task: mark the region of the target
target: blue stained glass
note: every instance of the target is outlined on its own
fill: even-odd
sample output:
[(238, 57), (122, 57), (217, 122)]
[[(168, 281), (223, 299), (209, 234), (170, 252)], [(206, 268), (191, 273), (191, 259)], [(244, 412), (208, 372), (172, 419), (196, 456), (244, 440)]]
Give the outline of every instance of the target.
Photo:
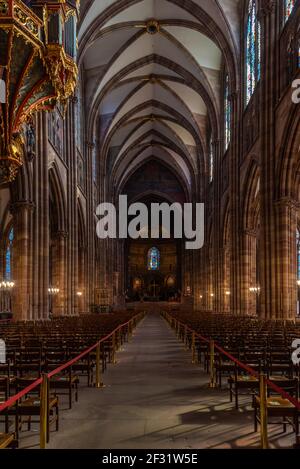
[(287, 21), (292, 13), (295, 6), (296, 0), (285, 0), (285, 5), (284, 3), (285, 9), (285, 21)]
[(225, 86), (224, 107), (225, 128), (225, 152), (228, 148), (231, 140), (231, 112), (232, 114), (230, 98), (229, 80), (229, 76), (227, 75), (226, 74), (225, 82)]
[(9, 233), (7, 247), (6, 246), (5, 263), (5, 280), (8, 281), (12, 280), (12, 265), (11, 267), (12, 261), (12, 249), (14, 237), (14, 232), (13, 228), (12, 228)]
[(257, 68), (257, 80), (259, 81), (261, 77), (261, 24), (258, 20), (257, 29), (258, 37), (257, 35), (258, 40), (257, 55), (258, 53)]
[(248, 7), (247, 29), (246, 34), (246, 88), (246, 104), (248, 104), (255, 90), (257, 83), (260, 79), (261, 71), (261, 25), (258, 19), (257, 14), (257, 9), (256, 0), (249, 0)]
[(159, 270), (160, 266), (160, 254), (159, 250), (155, 247), (154, 247), (150, 249), (148, 253), (148, 270), (153, 270), (151, 271)]

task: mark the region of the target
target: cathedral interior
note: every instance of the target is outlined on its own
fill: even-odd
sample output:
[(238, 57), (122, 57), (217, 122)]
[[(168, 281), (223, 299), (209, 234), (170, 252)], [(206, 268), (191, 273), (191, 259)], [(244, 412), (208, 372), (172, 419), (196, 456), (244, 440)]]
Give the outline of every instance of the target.
[[(300, 0), (0, 0), (0, 447), (83, 448), (283, 448), (300, 447), (300, 46)], [(171, 218), (169, 231), (159, 224), (157, 236), (147, 237), (141, 223), (139, 237), (98, 237), (99, 205), (117, 206), (122, 195), (132, 207), (165, 204), (176, 206), (202, 204), (204, 208), (204, 243), (201, 249), (186, 249), (186, 237), (175, 236), (175, 218)], [(112, 390), (102, 389), (104, 380)], [(30, 422), (35, 415), (40, 423)]]

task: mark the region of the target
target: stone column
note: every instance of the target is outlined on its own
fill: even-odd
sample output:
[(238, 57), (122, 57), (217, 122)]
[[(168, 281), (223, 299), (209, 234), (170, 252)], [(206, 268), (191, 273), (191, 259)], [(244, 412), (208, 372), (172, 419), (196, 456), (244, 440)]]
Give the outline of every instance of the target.
[(275, 127), (274, 122), (276, 98), (276, 83), (274, 79), (276, 71), (276, 43), (277, 39), (276, 34), (276, 2), (268, 0), (262, 0), (259, 18), (261, 23), (263, 40), (262, 45), (262, 55), (260, 89), (261, 114), (260, 119), (261, 151), (261, 204), (260, 243), (260, 271), (261, 285), (260, 306), (259, 310), (262, 318), (275, 318), (279, 315), (276, 291), (276, 235), (274, 201), (274, 196), (276, 176), (275, 171)]
[(277, 228), (276, 227), (277, 236), (277, 243), (278, 247), (277, 254), (278, 284), (276, 298), (278, 306), (276, 317), (280, 319), (295, 319), (297, 308), (297, 256), (296, 241), (297, 219), (297, 211), (300, 208), (296, 202), (288, 198), (284, 198), (276, 202)]
[(65, 148), (68, 168), (67, 177), (67, 220), (68, 240), (66, 247), (67, 271), (67, 288), (66, 290), (67, 302), (66, 315), (78, 315), (78, 298), (77, 294), (78, 290), (78, 218), (77, 195), (77, 152), (75, 142), (76, 133), (75, 130), (75, 106), (76, 100), (71, 100), (68, 105), (67, 116), (65, 122)]
[[(96, 299), (97, 277), (96, 275), (95, 244), (96, 231), (94, 198), (95, 192), (95, 184), (93, 178), (93, 154), (96, 149), (95, 142), (87, 142), (87, 192), (87, 227), (86, 231), (87, 239), (87, 266), (86, 273), (87, 271), (86, 286), (86, 296), (88, 308), (93, 304), (95, 304)], [(97, 247), (99, 250), (99, 245), (97, 242)]]
[(31, 246), (32, 263), (31, 270), (32, 281), (31, 288), (31, 300), (32, 308), (31, 319), (45, 319), (49, 317), (49, 297), (48, 293), (49, 283), (49, 190), (48, 161), (48, 137), (47, 114), (44, 112), (37, 114), (36, 125), (36, 156), (33, 161), (33, 178), (33, 199), (35, 206), (33, 216)]
[[(250, 288), (256, 286), (256, 280), (253, 279), (253, 272), (255, 272), (258, 267), (256, 264), (256, 238), (257, 234), (253, 231), (249, 230), (244, 230), (241, 236), (242, 240), (241, 263), (241, 301), (242, 311), (246, 314), (256, 314), (256, 307), (254, 307), (257, 300), (253, 301), (253, 293), (250, 292)], [(253, 267), (253, 257), (255, 254), (255, 264)]]
[(68, 235), (67, 233), (62, 231), (63, 232), (58, 232), (55, 236), (54, 242), (55, 246), (54, 250), (52, 270), (52, 277), (53, 282), (52, 287), (59, 289), (59, 293), (53, 297), (52, 304), (52, 311), (54, 316), (62, 316), (67, 315), (66, 300), (66, 247)]
[(230, 239), (231, 243), (230, 250), (231, 255), (230, 264), (230, 274), (231, 296), (230, 294), (231, 312), (234, 314), (243, 314), (241, 303), (241, 246), (240, 229), (241, 223), (240, 200), (240, 190), (239, 159), (241, 146), (239, 130), (240, 130), (240, 126), (238, 117), (240, 111), (239, 100), (240, 96), (237, 92), (233, 92), (231, 96), (232, 117), (233, 121), (232, 126), (232, 136), (229, 151), (229, 184), (230, 188), (229, 192), (230, 198), (229, 208), (230, 226)]
[(30, 294), (29, 285), (30, 263), (30, 241), (29, 237), (30, 231), (30, 219), (33, 208), (33, 204), (29, 202), (17, 202), (10, 207), (14, 218), (14, 243), (13, 262), (14, 268), (13, 273), (15, 285), (13, 296), (12, 308), (15, 320), (26, 320), (30, 319)]

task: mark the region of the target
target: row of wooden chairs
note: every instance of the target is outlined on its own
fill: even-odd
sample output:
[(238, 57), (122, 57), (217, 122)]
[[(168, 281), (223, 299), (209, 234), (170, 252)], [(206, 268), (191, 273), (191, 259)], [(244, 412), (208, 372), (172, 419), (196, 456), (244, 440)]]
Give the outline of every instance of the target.
[[(253, 411), (254, 431), (257, 431), (260, 423), (260, 374), (265, 374), (268, 380), (299, 401), (300, 387), (300, 367), (292, 362), (292, 344), (293, 340), (300, 337), (300, 324), (292, 321), (265, 321), (244, 317), (224, 315), (185, 313), (171, 313), (171, 322), (175, 328), (179, 337), (188, 347), (193, 348), (193, 331), (207, 339), (207, 342), (194, 335), (198, 363), (202, 364), (206, 373), (211, 372), (211, 344), (218, 345), (231, 356), (236, 358), (238, 362), (233, 361), (217, 347), (214, 348), (214, 376), (217, 384), (221, 389), (223, 378), (227, 380), (230, 401), (234, 403), (237, 410), (240, 405), (239, 396), (249, 396)], [(296, 436), (296, 442), (299, 443), (299, 420), (300, 412), (294, 404), (277, 392), (269, 385), (267, 400), (267, 414), (270, 423), (282, 425), (284, 433), (291, 426)], [(255, 375), (250, 373), (240, 364), (245, 364), (253, 370)], [(181, 322), (183, 326), (178, 326), (178, 322), (174, 323), (174, 319)]]
[[(5, 340), (6, 346), (6, 364), (0, 364), (0, 404), (33, 383), (44, 373), (48, 373), (75, 358), (103, 338), (134, 317), (136, 313), (122, 312), (103, 315), (88, 315), (76, 318), (62, 318), (36, 323), (20, 323), (0, 324), (0, 338)], [(59, 409), (61, 402), (61, 396), (67, 396), (70, 409), (74, 400), (78, 401), (80, 377), (84, 375), (87, 379), (86, 385), (91, 386), (95, 383), (96, 351), (93, 350), (71, 366), (48, 380), (47, 433), (47, 442), (50, 437), (50, 427), (53, 423), (57, 432), (59, 428)], [(27, 431), (31, 430), (32, 423), (39, 420), (41, 405), (41, 386), (37, 386), (13, 406), (1, 413), (3, 430), (0, 434), (0, 448), (5, 447), (16, 448), (18, 444), (20, 431), (27, 422)], [(129, 327), (122, 329), (111, 338), (100, 345), (100, 357), (103, 372), (106, 368), (108, 363), (113, 361), (114, 350), (122, 345), (129, 335)], [(10, 430), (14, 422), (15, 431)]]

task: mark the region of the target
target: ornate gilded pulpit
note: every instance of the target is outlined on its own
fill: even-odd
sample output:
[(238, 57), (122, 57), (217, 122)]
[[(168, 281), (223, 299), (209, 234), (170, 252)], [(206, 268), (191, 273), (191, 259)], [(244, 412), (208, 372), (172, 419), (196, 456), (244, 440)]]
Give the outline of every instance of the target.
[(76, 33), (79, 10), (79, 0), (29, 0), (25, 1), (17, 0), (0, 0), (0, 73), (2, 96), (0, 100), (0, 184), (9, 183), (15, 178), (19, 168), (22, 164), (26, 153), (26, 139), (31, 138), (27, 128), (33, 115), (36, 111), (51, 109), (59, 102), (66, 105), (68, 99), (73, 93), (76, 86), (78, 72), (76, 63), (77, 43)]

